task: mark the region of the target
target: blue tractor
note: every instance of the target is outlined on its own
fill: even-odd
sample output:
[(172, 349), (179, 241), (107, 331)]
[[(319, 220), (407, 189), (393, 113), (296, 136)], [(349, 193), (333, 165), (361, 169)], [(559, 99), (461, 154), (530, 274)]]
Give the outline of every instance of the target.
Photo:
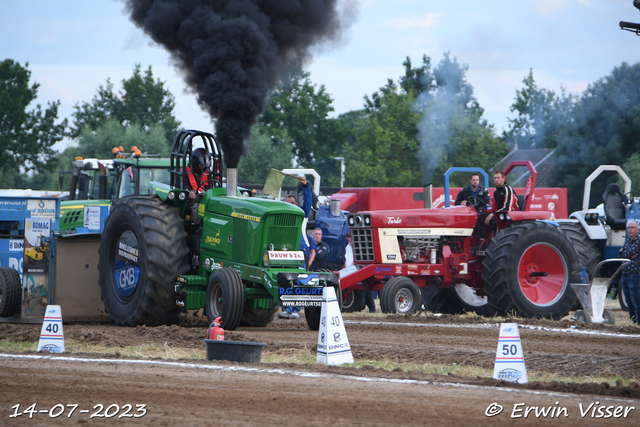
[[(640, 193), (631, 191), (631, 180), (619, 166), (611, 165), (601, 165), (590, 176), (585, 179), (585, 184), (582, 210), (573, 212), (568, 220), (559, 220), (560, 228), (573, 243), (586, 277), (582, 281), (587, 282), (598, 270), (598, 275), (609, 278), (609, 288), (618, 287), (618, 292), (620, 305), (623, 310), (628, 310), (617, 274), (622, 261), (619, 258), (619, 251), (627, 237), (626, 226), (627, 222), (631, 220), (640, 221)], [(589, 208), (590, 204), (591, 183), (604, 172), (616, 172), (624, 182), (624, 190), (616, 183), (612, 183), (607, 186), (602, 197), (602, 203), (594, 208)], [(612, 261), (597, 268), (600, 263), (608, 260)]]

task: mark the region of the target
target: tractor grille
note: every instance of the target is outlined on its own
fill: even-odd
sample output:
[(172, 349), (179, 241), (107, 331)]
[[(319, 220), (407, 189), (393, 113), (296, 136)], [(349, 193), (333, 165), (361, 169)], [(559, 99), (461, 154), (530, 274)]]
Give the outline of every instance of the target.
[(354, 260), (357, 262), (375, 262), (374, 246), (373, 243), (372, 228), (363, 229), (353, 228), (351, 229), (354, 252)]
[(71, 211), (67, 214), (64, 217), (63, 223), (67, 224), (69, 223), (73, 223), (79, 221), (80, 216), (85, 212), (82, 210), (74, 210), (72, 211)]
[(274, 226), (295, 227), (298, 216), (291, 214), (279, 214), (274, 216)]

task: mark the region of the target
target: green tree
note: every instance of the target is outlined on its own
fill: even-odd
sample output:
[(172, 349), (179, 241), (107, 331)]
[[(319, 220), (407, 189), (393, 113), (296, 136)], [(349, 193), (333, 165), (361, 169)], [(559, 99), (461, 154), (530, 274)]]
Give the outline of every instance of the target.
[(290, 139), (283, 130), (277, 139), (278, 143), (273, 141), (277, 138), (271, 138), (266, 128), (259, 126), (255, 126), (252, 130), (251, 138), (246, 142), (247, 148), (247, 156), (241, 158), (238, 168), (238, 181), (242, 183), (251, 184), (263, 184), (272, 168), (280, 170), (292, 167), (292, 154), (290, 148)]
[[(640, 83), (640, 62), (633, 65), (624, 62), (619, 66), (615, 67), (610, 74), (589, 85), (585, 92), (580, 95), (572, 112), (571, 119), (563, 129), (558, 147), (554, 155), (555, 168), (552, 173), (552, 179), (555, 185), (568, 188), (569, 212), (581, 208), (582, 198), (585, 178), (601, 164), (623, 165), (632, 155), (640, 150)], [(591, 201), (600, 199), (607, 183), (599, 180), (592, 185)]]
[[(631, 180), (632, 184), (631, 191), (639, 191), (640, 185), (640, 152), (636, 152), (621, 166), (625, 172)], [(619, 183), (622, 189), (624, 187), (624, 183), (620, 178)]]
[(91, 103), (84, 102), (80, 105), (76, 104), (74, 107), (72, 131), (72, 137), (80, 136), (84, 128), (95, 131), (113, 119), (124, 127), (135, 126), (147, 129), (156, 124), (160, 124), (164, 130), (165, 137), (170, 143), (177, 133), (180, 123), (173, 114), (175, 103), (174, 96), (164, 87), (164, 83), (158, 79), (154, 80), (151, 66), (142, 74), (141, 65), (137, 64), (130, 79), (122, 79), (122, 89), (118, 94), (114, 93), (113, 83), (107, 78), (106, 87), (101, 85)]
[[(151, 125), (147, 130), (132, 126), (122, 127), (120, 123), (114, 119), (109, 119), (100, 128), (94, 131), (88, 127), (84, 127), (77, 139), (79, 145), (68, 148), (65, 152), (68, 150), (84, 157), (109, 158), (113, 158), (112, 149), (116, 146), (123, 146), (125, 153), (129, 153), (132, 146), (135, 146), (143, 152), (150, 154), (159, 154), (163, 157), (169, 157), (171, 148), (166, 139), (164, 127), (159, 123)], [(69, 165), (63, 165), (65, 169)]]
[(420, 170), (416, 155), (419, 145), (417, 139), (417, 125), (421, 117), (413, 107), (415, 100), (413, 93), (400, 92), (393, 81), (389, 80), (387, 84), (370, 97), (365, 97), (367, 117), (355, 126), (355, 142), (351, 145), (345, 145), (344, 150), (346, 169), (346, 186), (421, 186)]
[(48, 102), (48, 106), (44, 111), (39, 103), (33, 110), (27, 111), (27, 107), (36, 99), (39, 83), (34, 83), (29, 87), (30, 73), (27, 62), (24, 67), (9, 58), (0, 63), (0, 179), (7, 188), (13, 186), (14, 177), (22, 171), (46, 171), (54, 166), (55, 151), (52, 146), (63, 139), (67, 125), (66, 119), (56, 124), (60, 102)]
[(334, 110), (332, 105), (333, 101), (323, 85), (317, 86), (310, 81), (310, 73), (304, 72), (299, 64), (297, 69), (291, 73), (290, 77), (271, 93), (264, 111), (258, 119), (258, 124), (268, 128), (276, 143), (281, 143), (277, 139), (278, 131), (284, 129), (292, 142), (292, 152), (296, 157), (298, 163), (306, 167), (314, 167), (317, 161), (334, 156), (342, 142), (338, 124), (327, 116)]
[(416, 96), (422, 94), (428, 94), (437, 88), (435, 79), (436, 78), (431, 69), (431, 60), (427, 55), (423, 55), (422, 61), (422, 66), (413, 69), (410, 57), (407, 57), (403, 63), (405, 70), (405, 75), (400, 77), (399, 81), (401, 89), (406, 93), (412, 93)]
[(518, 111), (518, 117), (509, 120), (509, 130), (504, 134), (511, 147), (520, 149), (541, 148), (553, 148), (557, 147), (562, 128), (568, 121), (571, 114), (571, 109), (573, 105), (573, 97), (566, 95), (563, 88), (561, 95), (556, 95), (554, 91), (538, 87), (535, 82), (531, 69), (528, 76), (523, 79), (524, 88), (516, 90), (516, 98), (510, 108), (511, 112)]

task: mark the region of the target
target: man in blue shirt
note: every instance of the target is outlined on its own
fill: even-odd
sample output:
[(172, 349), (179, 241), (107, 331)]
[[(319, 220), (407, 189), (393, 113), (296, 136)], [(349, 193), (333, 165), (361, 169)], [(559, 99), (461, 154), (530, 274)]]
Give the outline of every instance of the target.
[(622, 288), (627, 305), (629, 309), (629, 314), (631, 321), (637, 324), (640, 323), (640, 255), (640, 239), (638, 235), (639, 230), (638, 225), (634, 220), (627, 223), (628, 237), (620, 251), (620, 256), (632, 260), (623, 268), (622, 275)]
[(484, 209), (478, 212), (478, 217), (474, 231), (479, 238), (485, 238), (484, 229), (484, 223), (487, 216), (486, 209), (490, 203), (490, 198), (488, 190), (479, 184), (480, 180), (480, 175), (474, 172), (470, 175), (469, 182), (469, 186), (462, 188), (455, 201), (455, 205), (467, 205), (467, 200), (471, 197), (475, 197), (483, 202), (484, 202)]
[[(305, 177), (302, 175), (298, 178), (302, 185), (303, 203), (302, 207), (305, 217), (302, 228), (300, 243), (300, 250), (305, 253), (306, 264), (305, 267), (307, 268), (313, 263), (315, 256), (316, 246), (313, 240), (308, 238), (306, 230), (307, 224), (313, 198), (313, 194), (310, 186)], [(284, 319), (298, 319), (301, 307), (285, 307), (278, 315), (279, 318)], [(296, 197), (292, 194), (288, 194), (285, 199), (285, 202), (290, 203), (297, 206), (297, 202)]]

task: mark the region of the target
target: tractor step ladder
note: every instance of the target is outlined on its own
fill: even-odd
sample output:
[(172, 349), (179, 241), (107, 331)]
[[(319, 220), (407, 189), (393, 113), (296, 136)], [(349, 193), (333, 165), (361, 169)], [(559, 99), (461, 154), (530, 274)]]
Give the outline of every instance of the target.
[[(577, 284), (572, 282), (571, 284), (581, 304), (583, 309), (576, 311), (576, 320), (591, 323), (602, 323), (615, 324), (615, 318), (613, 312), (605, 309), (605, 304), (607, 292), (611, 283), (621, 271), (625, 265), (629, 263), (630, 259), (618, 258), (601, 261), (597, 266), (591, 277), (590, 282)], [(621, 264), (612, 276), (606, 277), (601, 276), (602, 267), (606, 264), (615, 262)], [(586, 268), (583, 268), (583, 282), (587, 280)]]

